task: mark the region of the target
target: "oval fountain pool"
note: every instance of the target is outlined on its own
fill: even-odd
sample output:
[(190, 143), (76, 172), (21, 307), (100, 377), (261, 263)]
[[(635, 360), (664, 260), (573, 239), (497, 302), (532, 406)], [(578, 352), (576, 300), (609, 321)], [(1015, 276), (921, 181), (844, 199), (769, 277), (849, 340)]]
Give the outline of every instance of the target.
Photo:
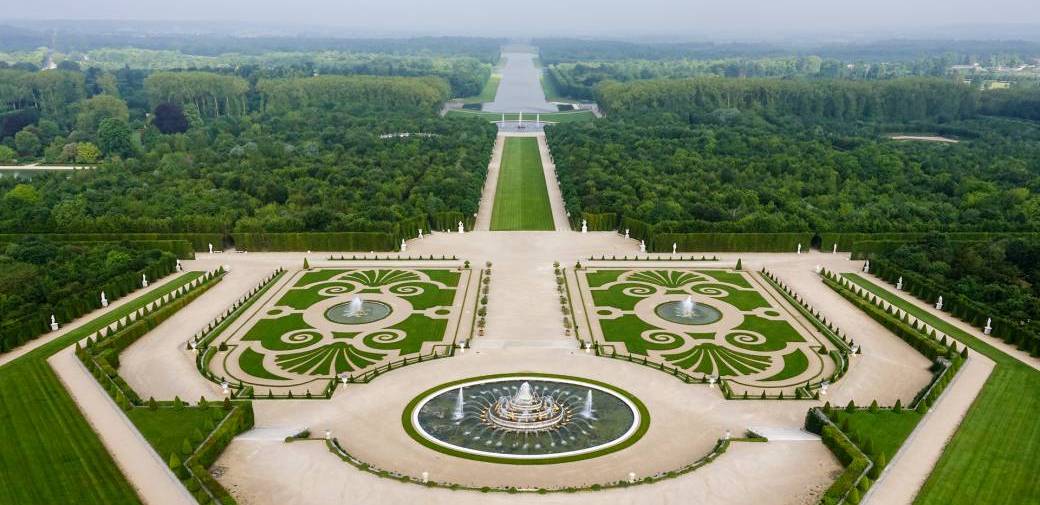
[(501, 463), (557, 463), (595, 457), (627, 447), (639, 439), (648, 427), (649, 417), (644, 406), (628, 393), (609, 385), (585, 379), (550, 375), (524, 374), (482, 377), (446, 384), (424, 392), (410, 403), (403, 417), (406, 431), (422, 444), (439, 451), (461, 457)]
[(325, 311), (325, 317), (329, 320), (341, 324), (364, 324), (380, 320), (385, 318), (390, 314), (392, 310), (390, 306), (381, 302), (369, 300), (362, 300), (356, 296), (352, 301), (334, 305)]
[(723, 315), (718, 309), (709, 305), (702, 303), (693, 302), (688, 296), (686, 300), (665, 302), (659, 305), (655, 308), (655, 313), (660, 317), (671, 322), (688, 325), (704, 325), (713, 323), (722, 319)]

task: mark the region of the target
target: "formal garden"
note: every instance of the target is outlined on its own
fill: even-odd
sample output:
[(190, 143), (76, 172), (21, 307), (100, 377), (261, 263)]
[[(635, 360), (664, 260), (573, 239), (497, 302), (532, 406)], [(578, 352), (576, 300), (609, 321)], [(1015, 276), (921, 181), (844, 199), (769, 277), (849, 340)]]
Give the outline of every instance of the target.
[(834, 345), (800, 313), (751, 273), (738, 270), (717, 268), (663, 269), (588, 267), (577, 272), (578, 298), (584, 310), (589, 336), (600, 354), (650, 362), (665, 367), (670, 371), (713, 383), (724, 380), (733, 394), (780, 395), (786, 390), (789, 398), (795, 398), (795, 389), (831, 375), (842, 365), (831, 356)]
[(206, 375), (239, 388), (250, 386), (245, 393), (257, 396), (313, 397), (330, 393), (334, 383), (365, 382), (373, 377), (373, 372), (418, 359), (451, 356), (456, 346), (470, 339), (474, 321), (463, 320), (463, 305), (475, 303), (474, 270), (466, 268), (400, 267), (307, 268), (292, 274), (273, 290), (255, 293), (262, 297), (260, 303), (210, 342)]

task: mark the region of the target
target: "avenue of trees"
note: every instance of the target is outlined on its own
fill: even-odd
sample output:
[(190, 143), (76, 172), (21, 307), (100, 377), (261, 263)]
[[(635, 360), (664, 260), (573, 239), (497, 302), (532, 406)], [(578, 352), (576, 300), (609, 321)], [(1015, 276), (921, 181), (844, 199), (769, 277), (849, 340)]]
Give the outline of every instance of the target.
[[(692, 122), (664, 114), (651, 115), (654, 121), (612, 119), (554, 126), (547, 131), (566, 204), (572, 215), (612, 213), (676, 232), (879, 232), (943, 230), (954, 231), (1040, 231), (1040, 128), (1016, 121), (986, 118), (944, 124), (926, 123), (899, 124), (830, 122), (786, 116), (767, 118), (755, 113), (727, 109), (694, 117)], [(899, 142), (886, 138), (891, 131), (943, 133), (960, 137), (961, 143)]]
[[(948, 305), (961, 312), (960, 317), (982, 327), (987, 319), (992, 319), (996, 336), (1015, 335), (1020, 341), (1015, 343), (1035, 356), (1040, 355), (1040, 341), (1037, 336), (1040, 332), (1040, 239), (1033, 237), (1011, 237), (988, 241), (958, 241), (941, 234), (932, 234), (920, 240), (899, 245), (889, 249), (877, 258), (884, 266), (893, 265), (901, 270), (888, 276), (905, 275), (907, 285), (929, 299), (943, 295)], [(1001, 324), (1025, 330), (1004, 332)], [(1022, 340), (1021, 333), (1030, 334), (1030, 340)], [(962, 301), (966, 306), (956, 308)]]
[(104, 290), (109, 300), (114, 300), (140, 286), (141, 272), (151, 272), (153, 279), (172, 270), (175, 259), (172, 255), (155, 250), (142, 250), (118, 243), (74, 244), (61, 244), (37, 237), (26, 237), (11, 243), (0, 243), (0, 351), (6, 351), (49, 329), (50, 315), (54, 315), (59, 324), (64, 324), (89, 311), (101, 306), (100, 293)]

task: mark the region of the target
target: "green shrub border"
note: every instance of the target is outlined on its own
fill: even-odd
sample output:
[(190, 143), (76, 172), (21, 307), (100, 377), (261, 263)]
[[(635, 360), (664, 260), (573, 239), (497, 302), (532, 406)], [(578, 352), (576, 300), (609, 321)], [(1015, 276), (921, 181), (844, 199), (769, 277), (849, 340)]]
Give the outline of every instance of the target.
[[(422, 445), (438, 452), (452, 456), (489, 463), (519, 465), (538, 465), (564, 463), (594, 458), (625, 449), (640, 440), (650, 427), (650, 413), (644, 404), (632, 394), (615, 386), (602, 382), (575, 376), (530, 372), (511, 372), (466, 378), (441, 384), (425, 390), (410, 401), (402, 413), (402, 426), (411, 438)], [(511, 377), (528, 377), (572, 380), (602, 387), (625, 397), (635, 405), (640, 415), (640, 423), (635, 433), (627, 439), (616, 445), (584, 454), (533, 460), (522, 460), (472, 454), (454, 450), (431, 442), (420, 435), (411, 424), (411, 414), (421, 400), (435, 391), (470, 382)]]

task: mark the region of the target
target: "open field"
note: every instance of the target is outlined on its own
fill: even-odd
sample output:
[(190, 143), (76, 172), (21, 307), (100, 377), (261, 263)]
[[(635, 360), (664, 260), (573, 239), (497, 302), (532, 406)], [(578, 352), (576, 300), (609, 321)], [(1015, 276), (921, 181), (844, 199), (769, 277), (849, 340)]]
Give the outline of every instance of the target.
[(554, 224), (547, 189), (536, 138), (508, 138), (505, 142), (503, 158), (498, 179), (490, 227), (492, 231), (543, 230), (554, 230)]
[[(541, 113), (537, 116), (541, 121), (553, 123), (592, 121), (596, 116), (590, 111), (586, 110), (578, 111)], [(456, 109), (447, 112), (447, 117), (460, 117), (469, 116), (482, 118), (493, 122), (502, 120), (503, 113), (480, 111), (472, 111)], [(504, 116), (507, 121), (515, 121), (519, 119), (520, 114), (516, 113), (504, 113)], [(523, 113), (523, 119), (532, 121), (536, 119), (535, 113)]]
[(1040, 398), (1035, 392), (1040, 388), (1040, 372), (1026, 365), (973, 336), (919, 308), (856, 274), (842, 274), (866, 289), (939, 330), (967, 344), (974, 350), (992, 359), (998, 364), (915, 500), (916, 505), (961, 504), (1006, 504), (1033, 503), (1040, 494), (1040, 482), (1035, 477), (1035, 470), (1040, 462)]
[(175, 278), (159, 288), (63, 336), (0, 368), (0, 437), (4, 442), (0, 447), (0, 468), (21, 470), (18, 478), (5, 478), (0, 490), (0, 504), (46, 504), (69, 503), (108, 505), (141, 503), (138, 497), (46, 361), (50, 355), (170, 292), (197, 276), (199, 272), (191, 272)]

